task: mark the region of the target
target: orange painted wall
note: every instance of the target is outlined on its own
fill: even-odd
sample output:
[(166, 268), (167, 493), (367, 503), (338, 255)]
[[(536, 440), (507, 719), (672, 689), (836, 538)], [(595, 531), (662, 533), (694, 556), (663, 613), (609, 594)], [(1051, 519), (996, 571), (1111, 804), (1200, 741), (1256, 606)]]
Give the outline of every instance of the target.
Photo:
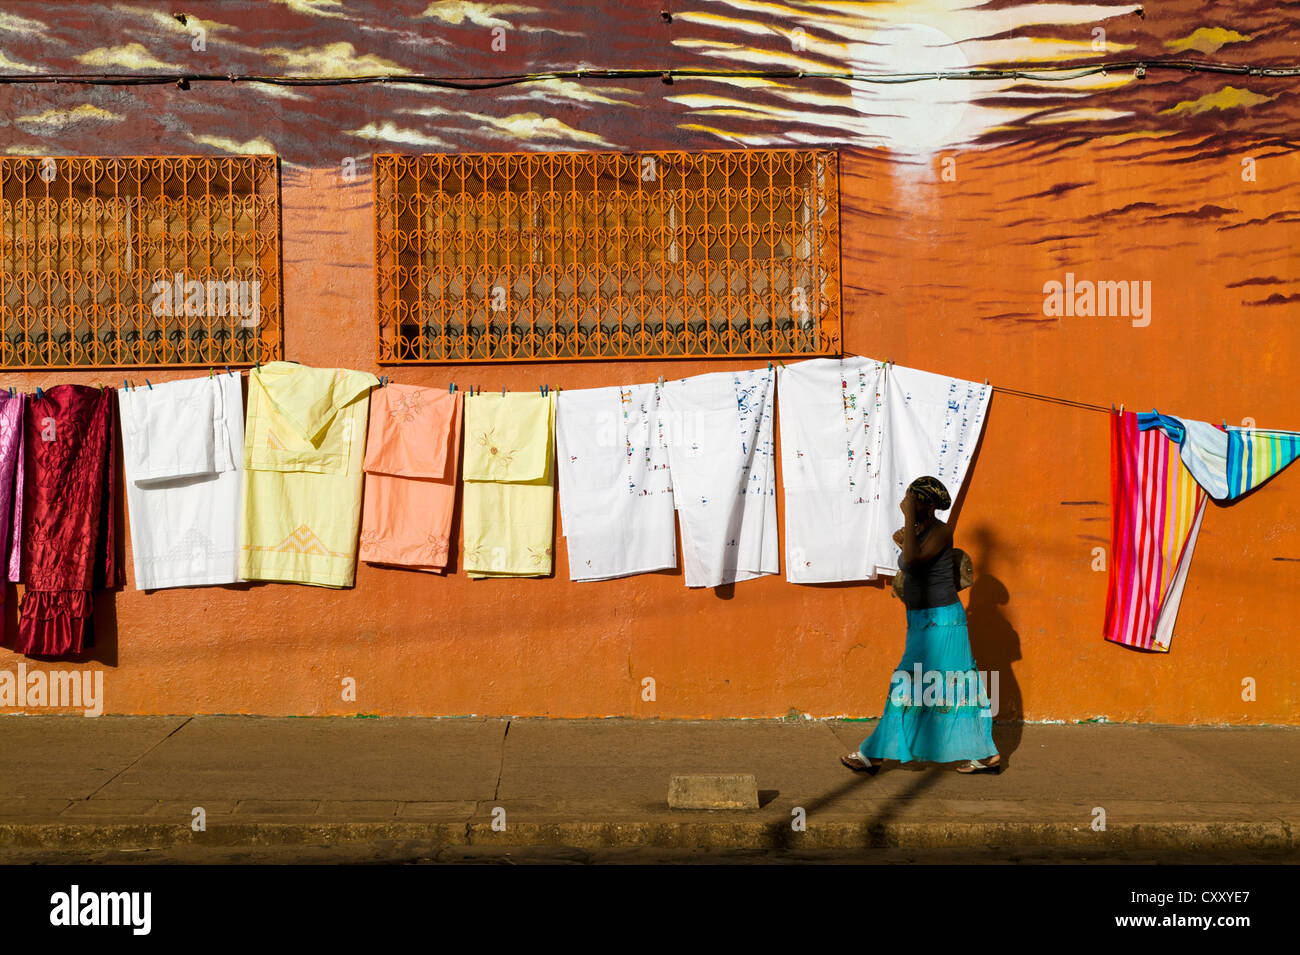
[[(558, 538), (556, 579), (478, 581), (359, 566), (355, 589), (340, 591), (276, 584), (139, 593), (130, 587), (100, 603), (101, 646), (89, 666), (106, 666), (106, 711), (119, 713), (187, 713), (748, 717), (877, 715), (903, 640), (903, 610), (880, 583), (795, 587), (777, 576), (714, 591), (687, 591), (678, 572), (583, 584), (568, 583), (564, 539)], [(1236, 156), (1201, 160), (1176, 176), (1138, 140), (1078, 146), (1064, 164), (1009, 149), (960, 156), (955, 183), (941, 180), (939, 164), (904, 166), (860, 150), (842, 153), (844, 309), (847, 351), (1029, 391), (1205, 418), (1253, 416), (1261, 426), (1300, 426), (1300, 333), (1291, 310), (1241, 307), (1258, 290), (1226, 287), (1232, 277), (1300, 269), (1287, 226), (1251, 231), (1245, 248), (1225, 225), (1270, 215), (1273, 191), (1300, 180), (1294, 152), (1260, 160), (1257, 184), (1242, 183)], [(1107, 419), (1104, 414), (999, 393), (994, 398), (957, 527), (958, 543), (974, 556), (978, 580), (968, 595), (973, 645), (981, 668), (1001, 671), (1001, 716), (1038, 720), (1104, 718), (1171, 723), (1296, 722), (1296, 593), (1300, 580), (1300, 471), (1290, 470), (1247, 501), (1208, 512), (1169, 655), (1140, 655), (1100, 638), (1106, 581), (1090, 565), (1109, 532)], [(306, 364), (374, 370), (371, 186), (325, 170), (286, 176), (283, 192), (286, 356)], [(542, 382), (573, 389), (754, 364), (681, 362), (386, 369), (400, 382), (530, 388)], [(1042, 284), (1069, 268), (1080, 277), (1151, 279), (1154, 320), (1144, 329), (1114, 318), (1042, 319)], [(97, 374), (0, 375), (0, 386), (102, 380)], [(1145, 196), (1173, 218), (1119, 211)], [(357, 703), (340, 700), (344, 677), (357, 680)], [(1257, 701), (1241, 700), (1246, 676), (1258, 681)], [(1206, 218), (1193, 214), (1208, 203), (1235, 211)], [(1043, 238), (1077, 233), (1068, 252)], [(656, 680), (656, 700), (640, 699), (644, 677)], [(19, 658), (3, 650), (0, 668), (14, 669)]]
[[(840, 148), (843, 308), (847, 351), (1020, 390), (1216, 421), (1300, 429), (1300, 159), (1294, 79), (1127, 69), (1055, 84), (1035, 79), (874, 86), (831, 79), (591, 78), (464, 92), (400, 83), (401, 73), (470, 77), (582, 67), (881, 71), (902, 42), (915, 69), (985, 66), (1187, 58), (1256, 65), (1293, 65), (1298, 14), (1289, 7), (1168, 2), (1142, 10), (1091, 4), (761, 4), (676, 0), (667, 19), (663, 3), (428, 4), (351, 0), (338, 8), (223, 0), (205, 4), (206, 51), (162, 0), (64, 5), (8, 0), (5, 71), (393, 76), (387, 85), (277, 89), (248, 81), (121, 87), (33, 84), (0, 87), (1, 153), (32, 156), (274, 153), (282, 157), (285, 357), (305, 364), (361, 368), (415, 384), (577, 388), (674, 377), (754, 363), (650, 362), (379, 369), (375, 356), (371, 182), (341, 178), (339, 160), (378, 152), (741, 148), (747, 145)], [(679, 572), (571, 585), (563, 537), (557, 536), (555, 579), (479, 581), (360, 566), (353, 590), (270, 584), (141, 593), (129, 587), (98, 602), (96, 654), (78, 667), (105, 669), (106, 712), (691, 717), (876, 716), (903, 645), (904, 613), (882, 582), (798, 587), (774, 576), (715, 591), (687, 591)], [(973, 555), (978, 580), (966, 596), (978, 664), (1000, 672), (1000, 717), (1195, 723), (1299, 723), (1300, 465), (1231, 508), (1208, 508), (1169, 655), (1144, 655), (1102, 641), (1106, 575), (1091, 568), (1109, 533), (1109, 440), (1105, 413), (997, 393), (957, 520), (957, 543)], [(1072, 271), (1080, 279), (1151, 281), (1154, 305), (1148, 328), (1117, 318), (1056, 318), (1043, 314), (1043, 285)], [(120, 383), (121, 373), (0, 373), (0, 385), (28, 389), (67, 381)], [(41, 666), (0, 647), (0, 670)], [(10, 586), (4, 616), (11, 645), (17, 599)], [(343, 678), (356, 679), (357, 702), (341, 700)], [(644, 677), (656, 680), (656, 700), (640, 698)], [(1242, 700), (1244, 679), (1257, 681), (1256, 700)]]

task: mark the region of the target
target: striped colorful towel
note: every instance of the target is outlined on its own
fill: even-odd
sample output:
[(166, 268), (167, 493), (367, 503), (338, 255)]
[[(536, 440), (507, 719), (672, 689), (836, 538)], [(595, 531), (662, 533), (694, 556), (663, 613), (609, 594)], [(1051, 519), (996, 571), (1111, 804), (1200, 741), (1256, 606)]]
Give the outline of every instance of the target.
[(1105, 622), (1105, 639), (1137, 649), (1167, 652), (1208, 496), (1181, 461), (1178, 444), (1154, 423), (1142, 430), (1137, 413), (1111, 412), (1112, 543)]
[(1265, 483), (1300, 457), (1300, 432), (1246, 428), (1221, 428), (1205, 422), (1165, 415), (1154, 412), (1138, 414), (1139, 429), (1158, 428), (1179, 445), (1182, 461), (1197, 481), (1216, 501), (1231, 502)]
[(1300, 457), (1300, 433), (1257, 429), (1229, 428), (1227, 434), (1227, 468), (1228, 500), (1233, 500), (1263, 484)]

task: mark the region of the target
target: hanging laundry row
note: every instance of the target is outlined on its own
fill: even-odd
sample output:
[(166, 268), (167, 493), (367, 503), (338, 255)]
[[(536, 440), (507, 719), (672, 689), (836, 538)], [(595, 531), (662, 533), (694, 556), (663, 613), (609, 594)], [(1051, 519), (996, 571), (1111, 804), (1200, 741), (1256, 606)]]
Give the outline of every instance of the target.
[[(357, 560), (436, 573), (448, 567), (457, 478), (462, 485), (463, 568), (472, 578), (552, 574), (556, 480), (573, 581), (591, 581), (676, 568), (676, 520), (680, 518), (686, 586), (714, 587), (779, 572), (773, 410), (778, 376), (773, 368), (704, 374), (680, 380), (563, 392), (477, 394), (384, 383), (369, 373), (276, 362), (249, 371), (247, 410), (234, 372), (120, 390), (71, 385), (0, 400), (0, 502), (10, 578), (26, 583), (19, 649), (56, 655), (90, 646), (90, 590), (118, 582), (114, 399), (119, 407), (135, 586), (143, 590), (269, 580), (339, 588), (353, 585)], [(786, 519), (788, 579), (795, 582), (868, 579), (898, 569), (891, 533), (905, 485), (919, 473), (934, 473), (959, 492), (983, 423), (990, 388), (866, 359), (823, 359), (780, 369), (788, 508)]]
[[(594, 581), (677, 568), (678, 525), (687, 587), (717, 587), (779, 572), (773, 401), (780, 388), (787, 580), (798, 584), (868, 580), (897, 573), (899, 552), (893, 536), (906, 486), (918, 475), (935, 475), (958, 499), (982, 433), (992, 387), (858, 356), (577, 391), (486, 394), (387, 383), (366, 372), (275, 363), (250, 370), (245, 412), (239, 375), (231, 373), (120, 390), (66, 384), (30, 395), (0, 394), (0, 551), (9, 581), (25, 583), (17, 650), (35, 655), (73, 655), (93, 645), (93, 591), (122, 584), (117, 483), (118, 408), (135, 586), (143, 590), (269, 580), (338, 588), (353, 586), (357, 561), (443, 574), (449, 565), (457, 483), (462, 484), (462, 567), (473, 578), (550, 576), (556, 487), (571, 581)], [(1219, 427), (1170, 415), (1112, 413), (1113, 547), (1105, 622), (1106, 639), (1142, 649), (1167, 650), (1206, 502), (1238, 500), (1300, 457), (1300, 433)]]

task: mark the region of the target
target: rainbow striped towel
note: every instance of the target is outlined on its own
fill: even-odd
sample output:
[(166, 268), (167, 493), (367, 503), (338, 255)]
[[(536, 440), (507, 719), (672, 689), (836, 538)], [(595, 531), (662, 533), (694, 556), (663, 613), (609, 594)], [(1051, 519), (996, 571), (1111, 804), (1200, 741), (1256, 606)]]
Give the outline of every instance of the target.
[(1217, 501), (1233, 501), (1265, 483), (1300, 457), (1300, 432), (1245, 428), (1222, 428), (1203, 422), (1153, 412), (1137, 414), (1138, 428), (1143, 431), (1157, 428), (1179, 446), (1181, 459), (1198, 483)]
[(1208, 497), (1179, 459), (1179, 446), (1160, 428), (1141, 429), (1134, 412), (1111, 412), (1112, 551), (1110, 560), (1104, 638), (1132, 648), (1167, 653), (1185, 582)]

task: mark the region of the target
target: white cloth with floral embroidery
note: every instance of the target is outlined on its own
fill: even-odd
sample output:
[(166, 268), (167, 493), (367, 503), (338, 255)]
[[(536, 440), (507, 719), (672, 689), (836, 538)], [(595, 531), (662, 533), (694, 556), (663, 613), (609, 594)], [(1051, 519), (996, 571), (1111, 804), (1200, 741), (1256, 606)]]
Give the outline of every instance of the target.
[(773, 427), (774, 376), (770, 368), (750, 371), (710, 373), (664, 384), (661, 403), (675, 505), (681, 521), (685, 580), (687, 587), (714, 587), (779, 572), (776, 511)]
[(884, 431), (885, 364), (868, 358), (814, 359), (779, 369), (780, 426), (784, 500), (786, 578), (793, 583), (811, 583), (874, 579), (876, 566), (868, 545), (880, 516), (880, 481), (881, 447)]
[(677, 567), (673, 501), (666, 441), (661, 426), (659, 389), (654, 383), (559, 392), (557, 398), (556, 419), (561, 523), (568, 553), (571, 581), (601, 580)]
[[(991, 386), (890, 364), (886, 372), (885, 425), (880, 477), (880, 517), (870, 539), (870, 554), (877, 574), (896, 575), (901, 551), (892, 539), (893, 532), (903, 525), (901, 503), (909, 484), (918, 477), (932, 475), (944, 484), (954, 503), (958, 499), (980, 438), (992, 392)], [(935, 513), (940, 520), (946, 519), (951, 509)]]
[(235, 583), (238, 579), (242, 449), (244, 438), (241, 380), (238, 375), (223, 375), (162, 383), (149, 387), (118, 390), (123, 446), (123, 459), (131, 535), (132, 562), (135, 585), (140, 590)]

